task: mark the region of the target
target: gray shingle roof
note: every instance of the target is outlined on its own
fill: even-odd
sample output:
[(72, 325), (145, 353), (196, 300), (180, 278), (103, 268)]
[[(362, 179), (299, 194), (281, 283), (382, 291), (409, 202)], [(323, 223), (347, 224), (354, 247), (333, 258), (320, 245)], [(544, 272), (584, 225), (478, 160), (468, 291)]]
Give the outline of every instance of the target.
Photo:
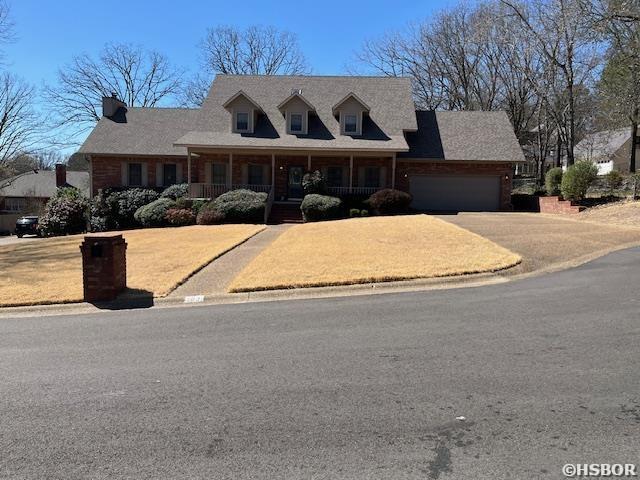
[(407, 140), (410, 146), (410, 151), (398, 154), (398, 158), (418, 158), (441, 159), (455, 161), (492, 161), (525, 162), (524, 156), (506, 112), (500, 111), (491, 112), (479, 111), (417, 111), (416, 115), (419, 129), (416, 133), (407, 133)]
[[(113, 119), (102, 118), (80, 148), (80, 153), (132, 155), (186, 155), (186, 145), (227, 148), (312, 150), (316, 149), (396, 151), (400, 158), (424, 158), (465, 161), (524, 161), (524, 156), (505, 112), (441, 112), (415, 111), (409, 78), (339, 76), (253, 76), (217, 75), (202, 109), (128, 108)], [(363, 121), (363, 136), (357, 137), (340, 135), (340, 124), (330, 110), (347, 95), (352, 92), (370, 107), (370, 115), (365, 115)], [(231, 133), (231, 114), (223, 105), (241, 90), (251, 97), (265, 112), (258, 117), (253, 134)], [(310, 115), (308, 135), (291, 135), (286, 133), (285, 117), (278, 106), (297, 89), (315, 108), (318, 115)]]
[(588, 159), (592, 160), (609, 158), (615, 155), (631, 138), (631, 127), (620, 128), (622, 129), (601, 131), (588, 135), (576, 145), (574, 154), (577, 159)]
[[(22, 197), (49, 198), (55, 195), (56, 191), (56, 176), (55, 171), (44, 171), (40, 170), (37, 174), (32, 172), (9, 179), (0, 181), (0, 185), (11, 182), (8, 186), (0, 189), (0, 196), (13, 197)], [(89, 172), (67, 171), (67, 184), (77, 188), (87, 196), (89, 195)]]
[(186, 155), (186, 148), (173, 146), (173, 141), (190, 131), (197, 130), (201, 127), (199, 122), (201, 117), (200, 109), (160, 108), (142, 108), (128, 107), (125, 112), (121, 110), (115, 118), (111, 119), (103, 117), (96, 125), (79, 150), (80, 153), (91, 154), (140, 155)]
[[(176, 145), (190, 145), (238, 148), (253, 148), (312, 149), (321, 148), (345, 150), (408, 150), (403, 131), (416, 130), (415, 109), (411, 94), (411, 84), (408, 78), (343, 76), (277, 76), (217, 75), (202, 108), (201, 127), (176, 140)], [(363, 126), (363, 135), (359, 137), (340, 135), (340, 123), (332, 113), (332, 107), (342, 100), (348, 93), (353, 93), (370, 107), (370, 112)], [(240, 91), (244, 92), (263, 109), (264, 115), (260, 116), (252, 134), (231, 134), (231, 114), (223, 105)], [(278, 107), (294, 90), (301, 90), (301, 94), (315, 108), (316, 114), (310, 115), (308, 135), (291, 135), (286, 133), (286, 119)]]

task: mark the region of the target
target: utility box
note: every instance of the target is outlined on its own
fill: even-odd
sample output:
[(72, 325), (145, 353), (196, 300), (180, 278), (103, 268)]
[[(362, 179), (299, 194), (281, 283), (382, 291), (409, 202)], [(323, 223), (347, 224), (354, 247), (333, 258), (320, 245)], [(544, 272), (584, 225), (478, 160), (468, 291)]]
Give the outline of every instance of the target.
[(83, 263), (83, 279), (84, 301), (90, 302), (114, 300), (126, 287), (126, 251), (127, 245), (121, 234), (94, 234), (85, 236), (84, 240), (80, 247)]

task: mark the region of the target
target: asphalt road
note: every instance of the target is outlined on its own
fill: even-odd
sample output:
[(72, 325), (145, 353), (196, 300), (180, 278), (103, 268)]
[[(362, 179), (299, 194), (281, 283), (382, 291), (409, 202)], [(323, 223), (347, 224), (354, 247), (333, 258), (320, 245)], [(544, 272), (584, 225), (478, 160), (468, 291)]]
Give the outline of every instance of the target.
[(269, 303), (114, 312), (80, 316), (0, 320), (0, 478), (39, 479), (333, 478), (505, 479), (562, 478), (561, 467), (567, 463), (640, 463), (640, 248), (615, 253), (576, 269), (506, 284), (456, 290)]

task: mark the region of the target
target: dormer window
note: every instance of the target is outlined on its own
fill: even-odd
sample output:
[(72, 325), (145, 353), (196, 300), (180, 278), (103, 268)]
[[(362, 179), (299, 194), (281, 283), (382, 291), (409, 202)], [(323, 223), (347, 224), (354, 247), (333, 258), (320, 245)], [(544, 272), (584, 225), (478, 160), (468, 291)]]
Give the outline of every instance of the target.
[(236, 113), (235, 126), (235, 130), (238, 132), (245, 132), (249, 131), (249, 113), (241, 111)]
[(262, 108), (250, 97), (246, 93), (241, 90), (234, 95), (222, 105), (230, 112), (231, 124), (231, 131), (235, 133), (248, 133), (250, 134), (254, 132), (254, 126), (257, 120), (258, 115), (263, 112)]
[(291, 113), (289, 116), (289, 129), (290, 133), (303, 133), (303, 113)]
[(344, 130), (345, 134), (356, 134), (358, 131), (358, 116), (355, 114), (344, 114)]
[(362, 135), (362, 122), (364, 114), (369, 114), (370, 110), (369, 106), (360, 98), (355, 93), (351, 92), (344, 97), (332, 107), (332, 112), (340, 122), (340, 130), (342, 135), (353, 136), (357, 136)]
[(302, 90), (298, 89), (292, 89), (291, 95), (281, 102), (278, 107), (286, 122), (286, 130), (288, 134), (301, 135), (306, 135), (308, 132), (309, 114), (315, 112), (313, 105), (302, 95)]

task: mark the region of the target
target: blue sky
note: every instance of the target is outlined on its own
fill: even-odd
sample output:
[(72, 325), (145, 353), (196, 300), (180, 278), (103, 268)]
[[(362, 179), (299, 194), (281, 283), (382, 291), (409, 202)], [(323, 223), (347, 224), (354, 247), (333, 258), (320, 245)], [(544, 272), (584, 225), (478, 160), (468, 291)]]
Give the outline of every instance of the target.
[(198, 68), (198, 43), (208, 27), (224, 24), (242, 27), (253, 24), (271, 25), (297, 33), (303, 51), (315, 74), (341, 74), (357, 48), (368, 38), (374, 38), (387, 31), (401, 29), (411, 22), (427, 18), (434, 11), (452, 3), (445, 0), (426, 1), (406, 0), (374, 1), (346, 1), (302, 2), (297, 5), (293, 2), (244, 1), (246, 2), (138, 0), (123, 1), (59, 0), (8, 0), (15, 25), (17, 40), (6, 48), (6, 61), (10, 70), (39, 87), (45, 82), (53, 82), (58, 68), (80, 52), (97, 53), (106, 42), (129, 42), (162, 52), (176, 65), (193, 72)]

